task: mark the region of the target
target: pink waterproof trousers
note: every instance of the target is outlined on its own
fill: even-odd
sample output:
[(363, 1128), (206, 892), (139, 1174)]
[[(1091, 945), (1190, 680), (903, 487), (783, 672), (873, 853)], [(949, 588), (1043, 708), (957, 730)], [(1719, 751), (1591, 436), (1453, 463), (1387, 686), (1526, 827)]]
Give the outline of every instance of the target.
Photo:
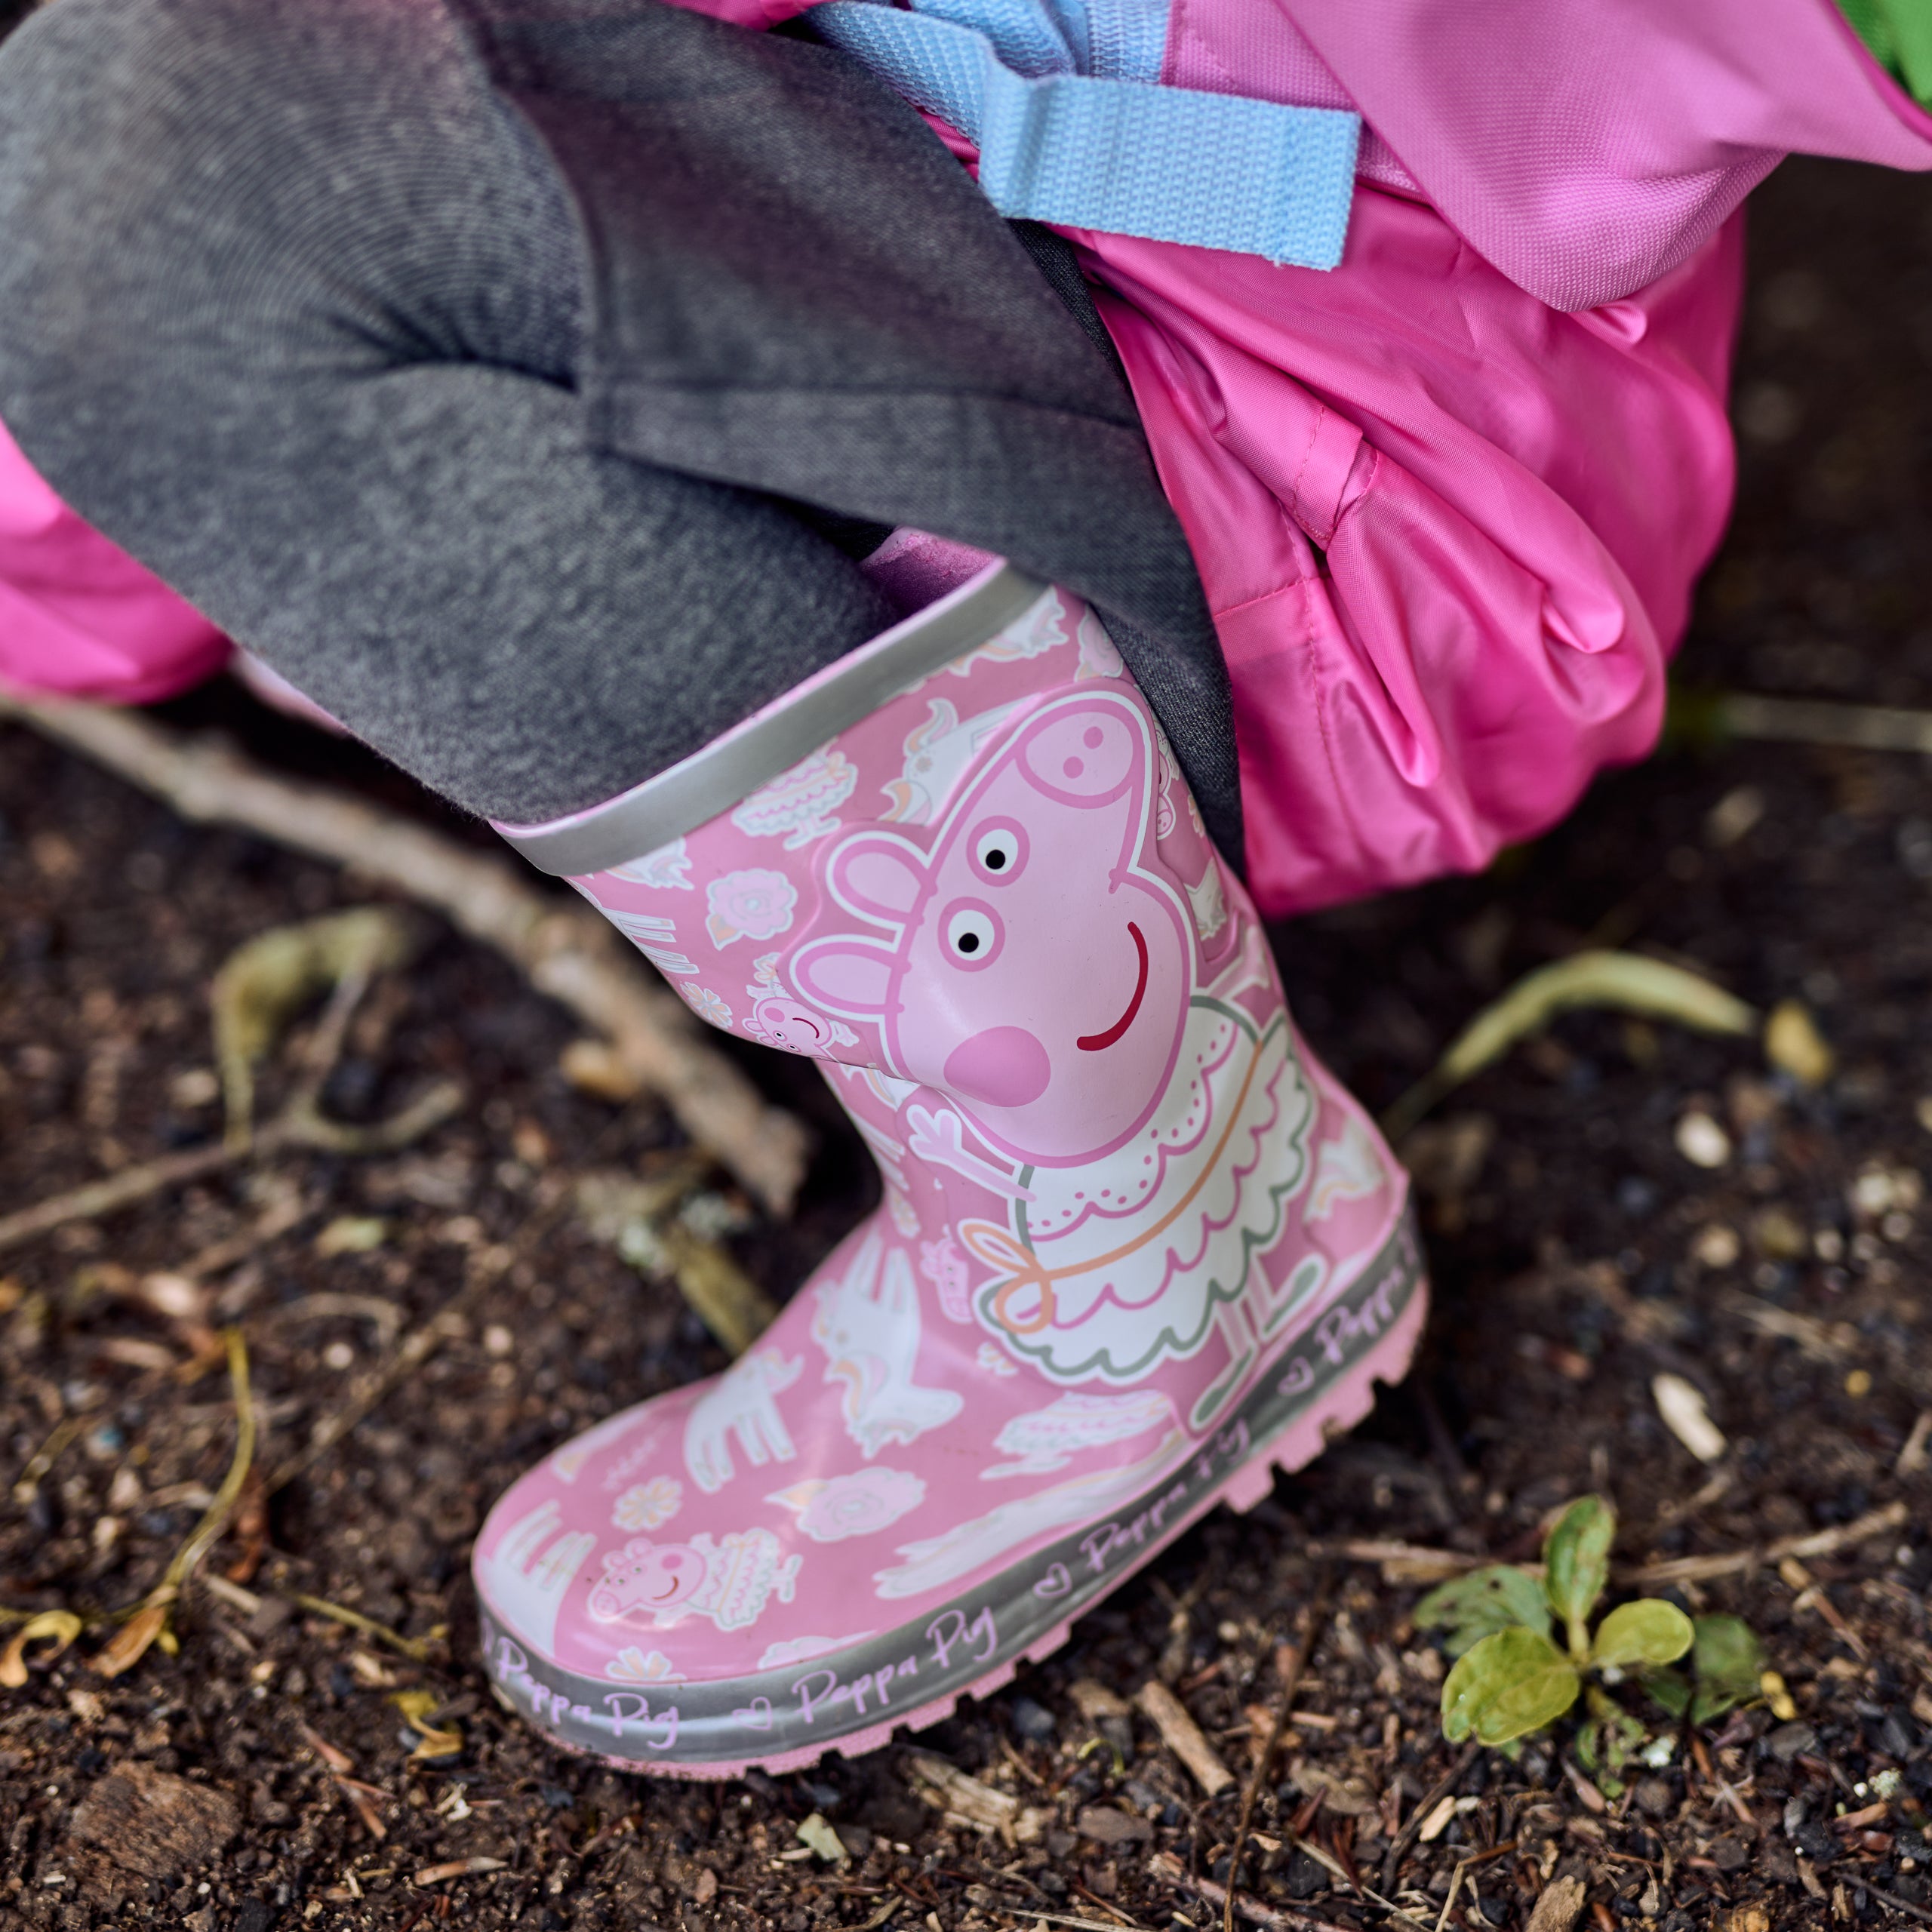
[[(1343, 263), (1327, 274), (1131, 238), (1072, 232), (1133, 386), (1161, 476), (1193, 544), (1232, 676), (1254, 897), (1275, 915), (1472, 868), (1560, 817), (1601, 765), (1642, 755), (1660, 721), (1665, 663), (1730, 508), (1733, 462), (1724, 400), (1742, 281), (1738, 204), (1785, 151), (1798, 149), (1918, 169), (1932, 166), (1932, 125), (1867, 57), (1828, 0), (1174, 0), (1163, 78), (1178, 86), (1365, 112), (1363, 166)], [(224, 649), (211, 627), (60, 506), (0, 432), (0, 681), (131, 701), (163, 694), (206, 674)], [(694, 0), (700, 10), (757, 28), (801, 10), (798, 0)], [(940, 130), (969, 166), (971, 146)]]

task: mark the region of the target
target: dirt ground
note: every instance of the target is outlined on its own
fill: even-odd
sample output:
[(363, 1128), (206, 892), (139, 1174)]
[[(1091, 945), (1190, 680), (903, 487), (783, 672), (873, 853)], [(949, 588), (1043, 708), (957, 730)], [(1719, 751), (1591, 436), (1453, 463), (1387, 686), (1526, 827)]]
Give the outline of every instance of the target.
[[(1450, 1100), (1418, 1143), (1436, 1296), (1421, 1362), (1362, 1429), (1243, 1518), (1220, 1512), (1076, 1628), (1061, 1654), (915, 1741), (991, 1789), (986, 1832), (935, 1807), (905, 1746), (798, 1776), (693, 1787), (653, 1783), (557, 1755), (496, 1706), (477, 1668), (468, 1544), (493, 1496), (565, 1435), (724, 1360), (669, 1283), (641, 1277), (569, 1211), (577, 1175), (663, 1160), (678, 1135), (652, 1105), (595, 1100), (558, 1070), (575, 1029), (496, 957), (446, 936), (362, 1009), (326, 1097), (343, 1118), (373, 1119), (449, 1078), (469, 1097), (457, 1119), (392, 1156), (283, 1156), (0, 1255), (0, 1612), (125, 1606), (156, 1583), (229, 1466), (236, 1422), (219, 1361), (185, 1380), (193, 1334), (142, 1284), (171, 1274), (200, 1318), (242, 1324), (265, 1428), (257, 1464), (279, 1469), (402, 1346), (421, 1350), (408, 1378), (217, 1546), (177, 1617), (180, 1651), (102, 1676), (97, 1633), (0, 1698), (0, 1924), (61, 1931), (183, 1921), (198, 1932), (476, 1927), (1140, 1927), (1215, 1923), (1261, 1708), (1278, 1697), (1277, 1650), (1324, 1585), (1331, 1610), (1256, 1807), (1240, 1904), (1262, 1925), (1568, 1927), (1563, 1880), (1581, 1881), (1586, 1927), (1932, 1924), (1932, 1469), (1915, 1422), (1931, 1407), (1932, 773), (1914, 755), (1703, 743), (1604, 780), (1570, 823), (1487, 875), (1303, 922), (1278, 935), (1295, 1010), (1315, 1046), (1377, 1106), (1404, 1091), (1470, 1015), (1522, 971), (1592, 943), (1688, 962), (1758, 1005), (1802, 1000), (1838, 1058), (1816, 1092), (1773, 1078), (1757, 1046), (1590, 1014), (1571, 1017)], [(1845, 168), (1792, 165), (1759, 194), (1741, 383), (1743, 494), (1681, 664), (1686, 685), (1932, 707), (1932, 190)], [(0, 1214), (217, 1133), (206, 989), (229, 950), (263, 930), (368, 897), (336, 873), (237, 834), (202, 831), (23, 730), (0, 728)], [(1623, 1564), (1736, 1555), (1727, 1573), (1672, 1588), (1680, 1604), (1747, 1618), (1789, 1689), (1795, 1717), (1756, 1706), (1666, 1740), (1669, 1757), (1612, 1798), (1580, 1770), (1567, 1724), (1509, 1760), (1441, 1742), (1439, 1651), (1414, 1627), (1417, 1571), (1370, 1561), (1377, 1543), (1527, 1559), (1552, 1506), (1592, 1487), (1615, 1500)], [(824, 1145), (798, 1220), (732, 1235), (740, 1258), (780, 1295), (868, 1203), (858, 1146), (795, 1064), (748, 1054), (745, 1064), (818, 1125)], [(1211, 1801), (1126, 1699), (1164, 1680), (1238, 1775)], [(315, 771), (343, 755), (219, 692), (171, 708), (180, 721), (224, 721), (262, 755)], [(1663, 1426), (1651, 1386), (1664, 1371), (1701, 1390), (1726, 1444), (1702, 1464)], [(392, 1698), (414, 1688), (460, 1749), (429, 1759)], [(421, 1644), (420, 1662), (296, 1600), (343, 1606)], [(1678, 1151), (1685, 1115), (1706, 1115), (1729, 1145), (1712, 1168)], [(1825, 1554), (1744, 1561), (1769, 1546), (1837, 1531)], [(795, 1835), (817, 1813), (848, 1854), (828, 1859)], [(355, 782), (427, 814), (401, 783), (358, 766)]]

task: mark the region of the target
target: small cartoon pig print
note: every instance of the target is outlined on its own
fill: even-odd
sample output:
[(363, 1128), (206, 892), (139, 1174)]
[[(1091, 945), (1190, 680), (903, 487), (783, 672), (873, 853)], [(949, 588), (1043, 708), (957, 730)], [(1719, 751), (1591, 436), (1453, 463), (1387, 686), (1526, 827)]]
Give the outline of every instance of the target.
[(1020, 1161), (1057, 1167), (1087, 1161), (1118, 1147), (1145, 1123), (1174, 1072), (1196, 971), (1193, 928), (1179, 892), (1164, 874), (1145, 865), (1157, 755), (1150, 724), (1138, 703), (1124, 693), (1089, 691), (1051, 701), (1026, 718), (931, 833), (870, 828), (847, 835), (829, 851), (826, 878), (833, 899), (877, 932), (833, 934), (803, 946), (788, 964), (793, 985), (813, 1004), (878, 1026), (892, 1071), (946, 1094), (989, 1141)]
[(595, 1621), (648, 1629), (672, 1627), (693, 1614), (709, 1617), (721, 1631), (744, 1628), (755, 1622), (774, 1593), (782, 1603), (792, 1601), (801, 1558), (785, 1555), (777, 1539), (768, 1530), (755, 1527), (715, 1540), (709, 1532), (699, 1532), (682, 1543), (658, 1543), (647, 1537), (635, 1537), (603, 1557), (603, 1574), (593, 1586), (589, 1600), (589, 1614)]

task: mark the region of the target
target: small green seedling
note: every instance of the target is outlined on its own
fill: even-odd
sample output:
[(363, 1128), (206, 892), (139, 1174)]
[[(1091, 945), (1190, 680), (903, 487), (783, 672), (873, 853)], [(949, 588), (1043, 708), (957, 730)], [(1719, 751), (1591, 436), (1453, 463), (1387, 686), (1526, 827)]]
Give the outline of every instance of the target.
[(1755, 1700), (1761, 1696), (1767, 1666), (1759, 1640), (1747, 1624), (1734, 1615), (1713, 1615), (1694, 1619), (1689, 1675), (1681, 1670), (1662, 1667), (1644, 1672), (1641, 1680), (1647, 1694), (1671, 1717), (1702, 1724), (1739, 1705)]
[[(1658, 1672), (1692, 1651), (1696, 1635), (1691, 1620), (1672, 1604), (1651, 1598), (1620, 1605), (1604, 1615), (1592, 1635), (1587, 1621), (1605, 1589), (1617, 1517), (1605, 1500), (1591, 1495), (1570, 1505), (1545, 1540), (1543, 1580), (1508, 1565), (1483, 1569), (1442, 1586), (1423, 1598), (1415, 1615), (1418, 1627), (1445, 1629), (1447, 1649), (1457, 1660), (1444, 1685), (1441, 1706), (1444, 1734), (1454, 1743), (1472, 1737), (1485, 1746), (1503, 1745), (1551, 1723), (1571, 1709), (1584, 1690), (1586, 1672), (1613, 1684), (1625, 1675)], [(1620, 1764), (1643, 1732), (1592, 1685), (1590, 1725), (1607, 1755)], [(1560, 1649), (1550, 1635), (1552, 1616), (1561, 1623), (1566, 1647)]]

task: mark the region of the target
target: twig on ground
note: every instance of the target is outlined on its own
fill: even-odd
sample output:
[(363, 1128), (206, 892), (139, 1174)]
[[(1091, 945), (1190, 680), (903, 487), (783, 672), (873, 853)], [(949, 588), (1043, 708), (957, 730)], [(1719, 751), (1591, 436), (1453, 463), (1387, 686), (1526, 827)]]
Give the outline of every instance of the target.
[[(1744, 1572), (1791, 1557), (1801, 1559), (1830, 1554), (1903, 1525), (1909, 1515), (1907, 1504), (1898, 1501), (1868, 1513), (1852, 1523), (1743, 1550), (1671, 1559), (1644, 1566), (1615, 1565), (1611, 1574), (1615, 1582), (1640, 1586), (1703, 1581)], [(1383, 1565), (1386, 1582), (1417, 1585), (1442, 1580), (1491, 1565), (1496, 1558), (1382, 1540), (1345, 1539), (1306, 1545), (1308, 1555)], [(1516, 1565), (1533, 1576), (1543, 1574), (1540, 1564)]]
[(1144, 1932), (1140, 1922), (1098, 1895), (1086, 1885), (1076, 1880), (1071, 1880), (1071, 1883), (1074, 1890), (1090, 1903), (1109, 1915), (1115, 1927), (1132, 1928), (1132, 1932)]
[[(401, 1381), (418, 1369), (448, 1339), (451, 1327), (494, 1272), (476, 1262), (463, 1286), (448, 1300), (435, 1315), (409, 1334), (353, 1385), (343, 1404), (317, 1423), (306, 1444), (272, 1471), (263, 1483), (264, 1497), (272, 1497), (348, 1436)], [(555, 1220), (555, 1212), (539, 1215), (523, 1232), (527, 1240), (539, 1226), (546, 1230)]]
[(1425, 1823), (1442, 1799), (1451, 1794), (1483, 1747), (1477, 1740), (1467, 1744), (1448, 1770), (1414, 1805), (1407, 1823), (1390, 1845), (1380, 1872), (1380, 1889), (1385, 1893), (1393, 1893), (1401, 1863)]
[(346, 868), (440, 912), (463, 933), (500, 951), (542, 991), (606, 1038), (637, 1083), (660, 1095), (692, 1138), (707, 1147), (774, 1213), (787, 1213), (803, 1179), (808, 1143), (801, 1124), (768, 1103), (728, 1059), (699, 1038), (700, 1026), (678, 998), (649, 984), (606, 923), (586, 908), (560, 903), (525, 880), (510, 861), (469, 851), (445, 836), (343, 792), (272, 776), (217, 738), (189, 738), (130, 712), (0, 695), (0, 717), (24, 723), (158, 797), (189, 822), (227, 824)]
[(1518, 1841), (1513, 1838), (1502, 1844), (1462, 1858), (1454, 1867), (1449, 1890), (1434, 1932), (1443, 1932), (1466, 1873), (1473, 1868), (1512, 1854), (1517, 1849)]
[(126, 1168), (113, 1174), (0, 1218), (0, 1251), (72, 1222), (99, 1219), (154, 1194), (201, 1177), (227, 1165), (235, 1157), (225, 1144), (213, 1143)]
[(38, 1449), (31, 1456), (11, 1491), (14, 1501), (23, 1507), (31, 1504), (38, 1495), (39, 1485), (91, 1418), (94, 1411), (85, 1411), (66, 1417), (56, 1425)]
[(1284, 1647), (1285, 1661), (1280, 1670), (1281, 1686), (1270, 1727), (1251, 1770), (1245, 1789), (1229, 1857), (1227, 1895), (1223, 1904), (1223, 1932), (1233, 1932), (1235, 1903), (1255, 1804), (1278, 1746), (1308, 1663), (1320, 1641), (1328, 1614), (1331, 1578), (1324, 1565), (1309, 1608), (1299, 1644)]
[(684, 1149), (655, 1173), (641, 1177), (623, 1173), (594, 1171), (580, 1177), (575, 1189), (577, 1207), (592, 1235), (613, 1245), (626, 1261), (649, 1276), (673, 1278), (688, 1304), (734, 1358), (745, 1352), (777, 1317), (780, 1309), (720, 1244), (690, 1226), (682, 1211), (697, 1192), (712, 1163), (702, 1149)]
[[(1249, 1894), (1236, 1892), (1232, 1897), (1232, 1911), (1238, 1917), (1274, 1932), (1345, 1932), (1345, 1928), (1331, 1921), (1319, 1918), (1290, 1908), (1269, 1905)], [(1231, 1900), (1229, 1889), (1206, 1877), (1189, 1873), (1182, 1861), (1171, 1852), (1160, 1852), (1149, 1859), (1148, 1868), (1154, 1877), (1176, 1888), (1191, 1890), (1212, 1906), (1226, 1907)]]
[(73, 1222), (93, 1220), (245, 1159), (259, 1161), (289, 1149), (358, 1155), (397, 1151), (413, 1143), (455, 1114), (464, 1101), (463, 1089), (452, 1081), (440, 1081), (390, 1119), (367, 1128), (349, 1126), (321, 1115), (311, 1097), (298, 1094), (288, 1109), (245, 1143), (219, 1141), (138, 1164), (0, 1219), (0, 1251)]
[(127, 1613), (121, 1630), (94, 1660), (94, 1669), (102, 1675), (114, 1678), (132, 1667), (156, 1640), (167, 1643), (166, 1631), (172, 1608), (200, 1562), (227, 1525), (253, 1465), (257, 1434), (246, 1343), (240, 1328), (232, 1327), (223, 1331), (238, 1423), (235, 1445), (227, 1475), (201, 1520), (171, 1560), (159, 1584)]
[(1908, 1506), (1901, 1500), (1867, 1513), (1852, 1523), (1801, 1536), (1788, 1537), (1746, 1550), (1678, 1558), (1613, 1573), (1620, 1580), (1647, 1586), (1684, 1582), (1701, 1582), (1777, 1563), (1788, 1558), (1801, 1559), (1829, 1555), (1902, 1526), (1908, 1519)]
[(1351, 1538), (1311, 1543), (1303, 1546), (1309, 1555), (1382, 1565), (1385, 1581), (1392, 1585), (1433, 1583), (1486, 1565), (1493, 1561), (1491, 1558), (1390, 1540)]
[(1851, 1881), (1854, 1885), (1861, 1887), (1873, 1898), (1921, 1923), (1932, 1924), (1932, 1911), (1881, 1888), (1862, 1876), (1854, 1877)]
[(432, 1662), (436, 1644), (435, 1638), (411, 1639), (355, 1610), (328, 1600), (300, 1593), (292, 1593), (289, 1600), (312, 1614), (358, 1631), (386, 1644), (411, 1661), (420, 1663)]
[(1889, 706), (1869, 706), (1735, 692), (1721, 692), (1706, 696), (1711, 726), (1717, 736), (1751, 740), (1837, 746), (1853, 749), (1932, 753), (1932, 712)]
[[(1037, 1922), (1075, 1929), (1075, 1932), (1118, 1932), (1118, 1926), (1106, 1921), (1080, 1916), (1042, 1911), (1031, 1905), (999, 1903), (990, 1908), (1007, 1917), (1022, 1921), (1021, 1932), (1025, 1932), (1025, 1927)], [(888, 1915), (902, 1909), (899, 1901), (888, 1909)], [(856, 1932), (865, 1932), (861, 1927)]]

